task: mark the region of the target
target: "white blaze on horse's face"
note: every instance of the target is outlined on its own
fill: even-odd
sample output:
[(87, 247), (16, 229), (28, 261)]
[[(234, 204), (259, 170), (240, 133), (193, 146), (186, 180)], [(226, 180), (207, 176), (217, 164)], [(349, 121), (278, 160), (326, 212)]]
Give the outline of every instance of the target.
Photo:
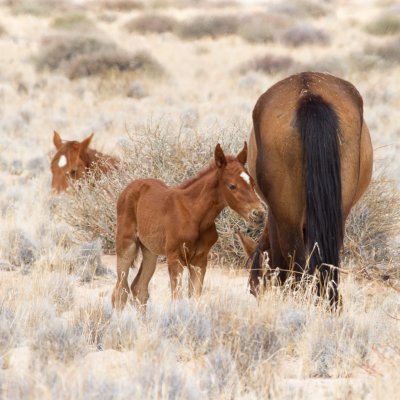
[(58, 165), (61, 169), (62, 168), (67, 165), (67, 157), (66, 159), (65, 155), (61, 155), (58, 162)]
[(245, 172), (241, 172), (240, 176), (249, 186), (250, 184), (250, 176)]

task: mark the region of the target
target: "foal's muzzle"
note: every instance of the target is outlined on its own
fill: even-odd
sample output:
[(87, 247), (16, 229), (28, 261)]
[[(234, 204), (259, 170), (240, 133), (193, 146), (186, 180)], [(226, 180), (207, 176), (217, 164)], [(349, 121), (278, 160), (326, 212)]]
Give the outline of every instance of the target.
[(249, 219), (254, 222), (258, 224), (260, 224), (264, 221), (266, 213), (265, 213), (264, 209), (254, 209), (250, 212), (249, 216)]

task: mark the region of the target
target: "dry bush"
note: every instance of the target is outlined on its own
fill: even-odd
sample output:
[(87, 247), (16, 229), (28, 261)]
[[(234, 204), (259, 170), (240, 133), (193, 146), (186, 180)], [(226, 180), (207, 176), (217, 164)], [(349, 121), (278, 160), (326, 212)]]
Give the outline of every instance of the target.
[(294, 63), (294, 59), (289, 56), (283, 56), (272, 54), (267, 54), (261, 57), (257, 57), (245, 63), (239, 68), (242, 73), (246, 73), (250, 70), (261, 71), (268, 74), (274, 74), (283, 71), (287, 71), (292, 68)]
[(346, 224), (344, 251), (345, 263), (350, 263), (354, 265), (358, 272), (367, 277), (375, 279), (400, 279), (400, 274), (397, 267), (400, 262), (400, 245), (399, 241), (400, 229), (400, 192), (395, 182), (386, 178), (384, 174), (380, 174), (371, 183), (366, 193), (353, 209)]
[(133, 54), (130, 54), (125, 51), (117, 50), (111, 51), (102, 51), (90, 54), (83, 54), (76, 57), (72, 60), (66, 69), (66, 75), (71, 79), (81, 78), (81, 77), (98, 75), (110, 72), (119, 72), (117, 73), (128, 72), (142, 73), (154, 76), (159, 76), (163, 75), (164, 71), (161, 65), (146, 51), (140, 51)]
[(184, 39), (197, 39), (205, 37), (209, 37), (216, 38), (227, 35), (232, 35), (237, 32), (239, 24), (239, 20), (236, 16), (230, 15), (202, 15), (182, 22), (178, 30), (179, 36)]
[(313, 28), (308, 25), (298, 25), (288, 29), (284, 31), (280, 34), (279, 39), (282, 43), (289, 46), (296, 47), (306, 45), (326, 45), (330, 43), (330, 38), (328, 34), (324, 31), (319, 29)]
[(174, 18), (169, 16), (158, 14), (148, 14), (139, 16), (128, 22), (125, 26), (128, 32), (139, 32), (143, 34), (150, 33), (159, 33), (172, 32), (177, 29), (178, 21)]
[(72, 14), (68, 14), (61, 16), (56, 17), (52, 22), (51, 25), (53, 28), (62, 30), (67, 31), (79, 31), (87, 33), (89, 31), (95, 31), (96, 27), (95, 23), (85, 15), (81, 14), (74, 13)]
[(365, 27), (365, 31), (371, 34), (380, 36), (396, 34), (400, 32), (400, 17), (393, 15), (386, 15), (378, 18), (368, 23)]

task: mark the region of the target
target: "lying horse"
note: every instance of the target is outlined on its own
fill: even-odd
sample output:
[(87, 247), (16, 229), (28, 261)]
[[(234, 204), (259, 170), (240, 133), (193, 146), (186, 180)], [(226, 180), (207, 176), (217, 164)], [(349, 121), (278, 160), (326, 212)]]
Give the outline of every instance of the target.
[(75, 141), (63, 141), (58, 133), (54, 131), (53, 141), (57, 151), (51, 162), (52, 180), (52, 189), (58, 193), (64, 191), (68, 188), (69, 179), (78, 180), (82, 178), (86, 172), (98, 168), (100, 172), (107, 173), (111, 168), (115, 168), (118, 161), (114, 158), (89, 148), (89, 145), (93, 137), (93, 133), (81, 142)]
[[(343, 242), (345, 221), (351, 209), (364, 193), (371, 179), (373, 155), (369, 131), (363, 117), (363, 101), (357, 89), (350, 83), (329, 74), (306, 72), (286, 78), (270, 88), (258, 99), (253, 112), (253, 130), (250, 135), (249, 152), (249, 172), (256, 180), (257, 190), (269, 206), (268, 229), (258, 243), (257, 252), (261, 253), (270, 246), (271, 267), (280, 269), (279, 278), (284, 283), (290, 268), (298, 280), (305, 270), (312, 275), (319, 272), (318, 294), (328, 298), (331, 305), (336, 306), (339, 299), (338, 289), (339, 277), (339, 255)], [(250, 287), (259, 287), (260, 257), (253, 257)]]
[(200, 296), (206, 270), (208, 253), (218, 237), (214, 220), (227, 205), (245, 219), (263, 214), (263, 207), (254, 190), (255, 183), (244, 167), (247, 159), (247, 143), (237, 156), (226, 156), (218, 143), (215, 149), (214, 161), (195, 177), (175, 187), (170, 188), (164, 182), (154, 179), (141, 179), (131, 182), (120, 195), (117, 204), (117, 230), (116, 241), (117, 263), (117, 281), (112, 297), (113, 306), (118, 309), (123, 308), (129, 295), (128, 273), (141, 249), (143, 258), (141, 265), (131, 286), (133, 297), (139, 305), (146, 305), (149, 295), (148, 288), (149, 282), (155, 271), (157, 255), (165, 255), (167, 259), (172, 295), (173, 300), (182, 296), (182, 272), (185, 265), (189, 268), (189, 296)]

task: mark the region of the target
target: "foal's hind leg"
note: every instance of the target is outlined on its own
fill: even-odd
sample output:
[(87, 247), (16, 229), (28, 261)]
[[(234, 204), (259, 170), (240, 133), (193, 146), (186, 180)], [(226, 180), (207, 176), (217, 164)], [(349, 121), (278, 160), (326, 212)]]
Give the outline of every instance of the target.
[(131, 267), (134, 262), (137, 252), (137, 242), (133, 239), (129, 239), (129, 241), (125, 240), (124, 242), (124, 246), (120, 246), (117, 250), (117, 281), (112, 296), (112, 303), (114, 308), (121, 310), (126, 304), (129, 292), (128, 279), (129, 268)]
[(138, 305), (142, 306), (146, 305), (149, 297), (148, 286), (151, 279), (154, 273), (156, 268), (157, 256), (144, 247), (141, 247), (142, 251), (143, 259), (139, 270), (131, 286), (132, 294)]

